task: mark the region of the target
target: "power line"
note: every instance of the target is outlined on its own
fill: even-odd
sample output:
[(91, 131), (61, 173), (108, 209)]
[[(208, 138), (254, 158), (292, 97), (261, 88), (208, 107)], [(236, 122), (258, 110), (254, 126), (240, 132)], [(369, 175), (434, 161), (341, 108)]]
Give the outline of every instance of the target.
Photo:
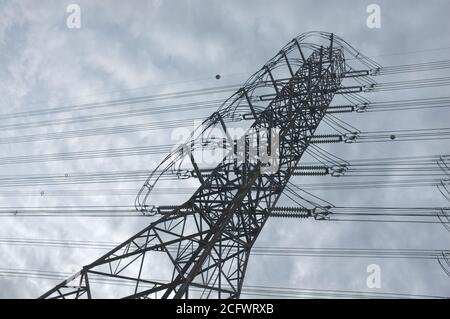
[[(239, 84), (230, 85), (184, 91), (159, 94), (106, 101), (56, 107), (38, 110), (18, 112), (7, 114), (0, 114), (0, 119), (4, 120), (9, 119), (34, 116), (51, 115), (62, 113), (103, 108), (136, 104), (167, 99), (182, 98), (208, 94), (213, 94), (233, 91), (240, 88)], [(101, 120), (135, 116), (171, 112), (185, 110), (189, 110), (193, 108), (218, 107), (223, 103), (223, 100), (211, 100), (213, 101), (195, 102), (155, 107), (135, 110), (131, 110), (84, 116), (74, 117), (56, 120), (52, 120), (24, 123), (19, 123), (12, 125), (4, 125), (0, 126), (2, 130), (39, 127), (46, 125), (65, 124), (69, 124), (97, 120)], [(448, 77), (433, 78), (405, 81), (399, 81), (371, 84), (365, 88), (372, 92), (379, 91), (418, 88), (442, 86), (450, 84)], [(442, 69), (450, 67), (450, 60), (444, 61), (436, 61), (419, 64), (391, 66), (376, 71), (380, 74), (391, 74), (405, 72)]]
[[(164, 100), (166, 99), (183, 98), (209, 94), (225, 93), (226, 92), (234, 91), (241, 86), (237, 84), (229, 85), (183, 91), (142, 96), (119, 99), (107, 101), (71, 105), (54, 107), (29, 111), (18, 112), (6, 114), (0, 114), (0, 119), (7, 119), (35, 116), (48, 115), (85, 110), (89, 110), (103, 108), (137, 104), (141, 103)], [(222, 100), (215, 100), (216, 103)], [(181, 104), (182, 106), (187, 104)]]
[[(450, 207), (333, 207), (326, 208), (326, 211), (322, 212), (319, 221), (378, 222), (438, 224), (448, 224), (437, 217), (442, 213), (446, 216), (450, 215)], [(114, 217), (118, 218), (143, 217), (148, 218), (148, 215), (139, 213), (133, 206), (116, 206), (67, 206), (33, 207), (0, 207), (0, 217), (104, 217), (109, 218)], [(297, 218), (302, 219), (315, 216), (303, 207), (299, 206), (297, 207), (275, 207), (269, 215), (272, 217), (287, 218)]]
[[(46, 162), (53, 161), (79, 160), (84, 159), (146, 155), (168, 153), (176, 146), (174, 144), (166, 145), (143, 146), (123, 148), (96, 150), (72, 152), (55, 153), (34, 155), (27, 155), (0, 157), (0, 165)], [(350, 142), (359, 143), (388, 142), (397, 141), (428, 141), (445, 140), (450, 139), (450, 128), (431, 128), (429, 129), (399, 130), (384, 131), (386, 130), (363, 132), (359, 133), (355, 132), (354, 137), (352, 134)], [(338, 135), (326, 135), (324, 139), (320, 139), (318, 135), (311, 139), (313, 143), (333, 143), (347, 141), (347, 137), (344, 133), (344, 136)]]
[[(447, 298), (442, 296), (421, 294), (413, 294), (382, 292), (353, 291), (349, 290), (325, 289), (315, 289), (284, 287), (279, 287), (256, 285), (247, 285), (242, 292), (252, 295), (258, 295), (270, 297), (308, 297), (313, 296), (319, 298)], [(44, 279), (57, 280), (61, 280), (67, 277), (69, 273), (63, 272), (58, 272), (45, 270), (22, 269), (0, 268), (0, 276), (11, 277)], [(91, 274), (93, 284), (128, 285), (134, 286), (135, 283), (125, 279), (107, 279), (101, 278), (95, 274)], [(142, 283), (143, 287), (152, 287), (148, 284)], [(199, 288), (197, 291), (201, 291)]]
[[(306, 257), (343, 258), (369, 258), (392, 259), (416, 259), (435, 260), (443, 254), (449, 254), (450, 250), (428, 249), (385, 249), (363, 248), (319, 248), (287, 247), (256, 246), (252, 250), (252, 255), (269, 256)], [(44, 247), (55, 248), (59, 247), (68, 248), (74, 248), (109, 250), (120, 244), (119, 242), (101, 242), (91, 241), (69, 240), (36, 239), (16, 238), (0, 238), (0, 245), (35, 247)]]
[(400, 65), (385, 66), (378, 70), (373, 73), (376, 75), (391, 75), (395, 74), (404, 73), (428, 71), (442, 70), (450, 68), (450, 60), (442, 60), (438, 61), (432, 61), (421, 63), (406, 64)]
[[(342, 178), (347, 177), (370, 177), (391, 176), (414, 177), (423, 176), (428, 178), (421, 180), (410, 180), (411, 183), (439, 183), (440, 179), (430, 179), (431, 176), (445, 177), (447, 173), (441, 167), (450, 160), (449, 155), (431, 155), (427, 156), (389, 157), (345, 160), (341, 159), (320, 160), (319, 163), (312, 161), (302, 162), (291, 170), (294, 176), (329, 176)], [(133, 182), (137, 182), (145, 180), (153, 170), (129, 170), (73, 172), (42, 174), (16, 174), (0, 175), (0, 187), (52, 185), (66, 185), (100, 183)], [(172, 172), (157, 171), (162, 174), (161, 179), (170, 180), (190, 179), (195, 177), (195, 170), (179, 169)], [(212, 169), (200, 169), (201, 174), (205, 177), (211, 173)], [(398, 180), (389, 182), (398, 183), (410, 182), (409, 180)], [(314, 184), (306, 184), (304, 187), (319, 186)]]
[[(81, 137), (86, 137), (102, 135), (120, 134), (143, 131), (167, 129), (181, 127), (192, 126), (197, 121), (202, 121), (202, 118), (189, 118), (151, 122), (139, 124), (110, 126), (77, 130), (66, 130), (49, 133), (27, 134), (0, 138), (0, 144), (20, 143), (38, 141), (52, 140)], [(330, 110), (338, 109), (361, 110), (365, 112), (390, 112), (400, 110), (411, 110), (437, 108), (445, 108), (450, 107), (450, 97), (442, 97), (440, 98), (412, 99), (372, 102), (365, 104), (342, 106), (330, 106)], [(220, 104), (216, 101), (207, 101), (203, 102), (189, 103), (178, 105), (170, 105), (159, 111), (166, 112), (176, 112), (183, 111), (187, 106), (186, 110), (209, 108), (217, 108)], [(57, 125), (67, 123), (75, 123), (86, 120), (86, 121), (103, 119), (96, 114), (94, 117), (86, 117), (48, 121), (42, 122), (43, 121), (17, 124), (22, 128), (27, 128), (40, 127), (48, 125)], [(143, 114), (139, 112), (120, 112), (116, 114), (109, 114), (114, 118), (117, 116), (121, 117), (135, 116), (135, 114)], [(148, 112), (159, 112), (155, 109), (152, 108), (143, 110), (144, 114), (148, 114)], [(12, 129), (17, 127), (15, 125), (4, 127), (4, 129)], [(107, 120), (108, 114), (104, 114)]]

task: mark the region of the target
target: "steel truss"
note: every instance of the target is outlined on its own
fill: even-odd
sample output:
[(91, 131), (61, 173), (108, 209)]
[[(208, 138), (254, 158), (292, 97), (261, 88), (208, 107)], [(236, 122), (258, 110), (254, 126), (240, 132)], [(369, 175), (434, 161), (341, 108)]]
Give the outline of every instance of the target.
[[(232, 148), (221, 162), (207, 176), (201, 175), (192, 152), (180, 148), (168, 156), (164, 170), (173, 169), (180, 157), (189, 157), (196, 171), (200, 186), (188, 201), (165, 212), (160, 218), (120, 245), (92, 263), (84, 267), (81, 271), (44, 294), (40, 298), (83, 298), (106, 297), (141, 298), (239, 298), (242, 288), (251, 249), (311, 140), (335, 94), (339, 93), (343, 79), (355, 72), (345, 63), (344, 52), (362, 59), (364, 63), (371, 63), (340, 39), (328, 33), (307, 33), (293, 40), (258, 72), (215, 113), (205, 122), (208, 127), (218, 124), (226, 131), (223, 118), (234, 117), (244, 108), (253, 123), (248, 131), (278, 131), (278, 148), (268, 150), (266, 155), (276, 153), (276, 169), (268, 173), (269, 164), (260, 160), (251, 161), (248, 154), (252, 142), (246, 134), (240, 138), (245, 150), (242, 160), (238, 160), (236, 148)], [(151, 176), (139, 194), (136, 205), (145, 214), (162, 213), (157, 209), (146, 204), (149, 195), (159, 177)], [(166, 279), (155, 279), (151, 273), (158, 268), (166, 275)], [(257, 97), (269, 101), (265, 109), (253, 102)], [(305, 40), (315, 37), (325, 44), (310, 43)], [(257, 93), (259, 89), (264, 89), (265, 94)], [(227, 141), (234, 145), (237, 141)]]

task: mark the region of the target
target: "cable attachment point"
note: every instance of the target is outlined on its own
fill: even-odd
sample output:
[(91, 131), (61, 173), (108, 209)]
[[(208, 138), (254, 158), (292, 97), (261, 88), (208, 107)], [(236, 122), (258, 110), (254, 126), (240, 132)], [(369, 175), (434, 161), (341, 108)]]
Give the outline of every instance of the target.
[(363, 87), (363, 92), (368, 92), (373, 91), (376, 87), (376, 83), (370, 83), (372, 84), (368, 84)]
[(370, 104), (366, 102), (366, 103), (359, 104), (355, 105), (355, 110), (357, 113), (361, 113), (366, 112), (369, 105)]
[(344, 175), (348, 168), (346, 164), (338, 164), (340, 165), (335, 165), (329, 168), (330, 174), (333, 177), (339, 177)]
[(183, 170), (178, 169), (175, 173), (178, 179), (188, 179), (192, 177), (195, 177), (195, 173), (192, 169), (192, 171), (187, 170)]
[(141, 207), (140, 212), (145, 216), (154, 216), (161, 213), (159, 206), (151, 205), (145, 205)]
[(330, 212), (331, 206), (325, 206), (323, 207), (316, 207), (310, 210), (311, 215), (313, 216), (315, 220), (328, 220), (330, 219), (329, 214), (332, 214), (331, 210)]
[(346, 133), (343, 135), (343, 139), (345, 143), (352, 143), (356, 142), (356, 141), (359, 136), (359, 132), (349, 132), (351, 133)]
[(374, 76), (378, 75), (380, 72), (382, 68), (383, 67), (379, 67), (374, 69), (373, 69), (369, 71), (369, 75)]

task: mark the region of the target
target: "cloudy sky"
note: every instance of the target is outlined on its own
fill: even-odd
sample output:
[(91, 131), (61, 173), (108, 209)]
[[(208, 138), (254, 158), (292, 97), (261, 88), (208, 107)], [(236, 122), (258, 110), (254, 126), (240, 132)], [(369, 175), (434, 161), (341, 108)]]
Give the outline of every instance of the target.
[[(449, 59), (450, 46), (448, 13), (450, 5), (447, 1), (257, 1), (39, 1), (0, 1), (0, 115), (155, 94), (242, 83), (293, 38), (304, 32), (315, 30), (333, 32), (384, 66)], [(450, 296), (450, 281), (435, 260), (399, 260), (251, 256), (245, 285), (275, 286)], [(267, 223), (258, 241), (259, 246), (282, 247), (312, 247), (449, 249), (450, 234), (439, 224), (339, 223), (274, 219)], [(35, 298), (57, 283), (49, 279), (9, 276), (9, 269), (73, 272), (102, 254), (100, 250), (73, 248), (52, 248), (0, 243), (0, 298)], [(22, 217), (18, 216), (0, 217), (0, 238), (5, 239), (40, 239), (121, 242), (149, 223), (143, 218)], [(0, 138), (159, 121), (208, 116), (214, 109), (53, 125), (38, 124), (30, 128), (14, 127), (17, 123), (48, 122), (82, 116), (140, 109), (144, 107), (227, 98), (232, 92), (194, 98), (106, 108), (18, 118), (2, 117)], [(0, 144), (0, 158), (79, 151), (170, 144), (171, 130), (152, 131), (29, 142)], [(83, 205), (133, 205), (135, 196), (111, 196), (96, 194), (85, 196), (34, 196), (59, 190), (139, 189), (141, 183), (123, 183), (9, 187), (0, 186), (0, 207), (33, 207)], [(0, 164), (0, 175), (69, 174), (84, 172), (126, 170), (150, 170), (159, 162), (163, 154), (77, 160)], [(315, 194), (340, 206), (449, 206), (435, 188), (417, 188), (319, 191)], [(450, 113), (445, 109), (346, 115), (342, 119), (365, 131), (447, 127)], [(448, 154), (450, 143), (442, 141), (404, 142), (329, 146), (328, 150), (346, 159)], [(368, 94), (366, 98), (374, 101), (450, 96), (449, 87)], [(366, 287), (367, 267), (371, 264), (381, 265), (383, 287), (374, 290)], [(415, 73), (375, 79), (380, 82), (446, 76), (448, 70)], [(381, 7), (381, 29), (368, 29), (366, 8), (373, 2)], [(81, 29), (67, 28), (67, 5), (77, 3), (81, 10)], [(328, 177), (322, 181), (337, 182)]]

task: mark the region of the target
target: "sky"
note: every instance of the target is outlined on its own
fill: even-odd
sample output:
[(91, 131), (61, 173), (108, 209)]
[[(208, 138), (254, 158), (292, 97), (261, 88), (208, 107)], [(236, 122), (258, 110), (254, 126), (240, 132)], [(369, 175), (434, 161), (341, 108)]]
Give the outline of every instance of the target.
[[(446, 60), (450, 51), (449, 19), (450, 4), (446, 1), (300, 1), (296, 0), (266, 1), (200, 1), (39, 1), (0, 1), (0, 115), (94, 102), (242, 83), (293, 38), (305, 32), (318, 30), (336, 33), (361, 52), (384, 66)], [(252, 285), (400, 293), (450, 296), (449, 279), (435, 260), (422, 260), (358, 258), (326, 258), (251, 256), (244, 285)], [(370, 223), (323, 223), (307, 220), (274, 219), (269, 220), (257, 241), (258, 246), (285, 247), (317, 247), (449, 249), (450, 234), (441, 225)], [(72, 273), (99, 257), (103, 252), (92, 249), (25, 246), (0, 243), (0, 298), (35, 298), (57, 283), (49, 279), (5, 276), (8, 269), (43, 270)], [(105, 218), (0, 216), (0, 238), (13, 238), (121, 242), (147, 225), (148, 221), (142, 218)], [(144, 107), (227, 98), (232, 92), (204, 96), (93, 110), (4, 119), (0, 125), (1, 138), (92, 128), (209, 116), (214, 109), (186, 112), (157, 114), (69, 124), (49, 125), (38, 124), (32, 128), (14, 127), (19, 123), (59, 120), (114, 111), (129, 111)], [(0, 143), (0, 158), (8, 157), (167, 144), (171, 143), (171, 128), (162, 130), (18, 143)], [(127, 188), (138, 191), (141, 182), (96, 184), (8, 187), (0, 186), (0, 207), (33, 207), (83, 205), (134, 205), (134, 196), (104, 196), (93, 191), (87, 196), (29, 196), (59, 190), (77, 190)], [(67, 174), (82, 172), (126, 170), (152, 170), (165, 154), (159, 154), (0, 165), (0, 175)], [(341, 206), (404, 206), (439, 207), (448, 205), (436, 188), (416, 188), (319, 191), (316, 195)], [(349, 114), (340, 117), (363, 131), (447, 127), (450, 114), (448, 108), (413, 111)], [(327, 150), (346, 159), (449, 154), (449, 141), (433, 141), (328, 145)], [(445, 87), (366, 94), (369, 100), (376, 101), (449, 96), (450, 89)], [(448, 70), (412, 73), (375, 78), (380, 82), (447, 76)], [(376, 263), (381, 269), (381, 289), (371, 289), (366, 286), (367, 267)], [(366, 7), (374, 3), (380, 6), (381, 28), (368, 28)], [(73, 29), (67, 27), (67, 6), (76, 3), (80, 7), (81, 27)], [(163, 196), (163, 200), (182, 201), (172, 196)], [(11, 197), (10, 191), (23, 192)], [(336, 182), (328, 177), (322, 181)]]

